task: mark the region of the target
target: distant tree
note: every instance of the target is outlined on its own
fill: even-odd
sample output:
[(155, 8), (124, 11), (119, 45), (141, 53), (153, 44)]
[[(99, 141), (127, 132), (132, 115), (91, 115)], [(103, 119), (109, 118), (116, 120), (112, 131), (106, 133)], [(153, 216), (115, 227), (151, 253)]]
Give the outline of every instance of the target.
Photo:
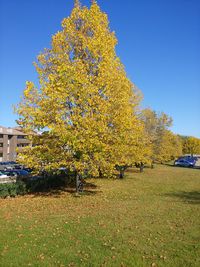
[(155, 145), (157, 146), (156, 151), (157, 152), (156, 156), (156, 160), (159, 162), (167, 162), (176, 158), (182, 155), (182, 146), (181, 141), (179, 137), (168, 130), (164, 130), (157, 144)]
[(123, 178), (124, 174), (124, 173), (128, 167), (135, 165), (140, 168), (141, 168), (141, 170), (145, 163), (151, 164), (151, 144), (148, 137), (145, 132), (144, 129), (143, 125), (141, 122), (138, 124), (138, 128), (134, 129), (121, 139), (124, 140), (122, 145), (120, 146), (124, 148), (122, 154), (120, 150), (119, 149), (119, 142), (116, 142), (114, 147), (116, 151), (112, 154), (116, 156), (116, 166), (120, 173), (120, 178)]
[(183, 149), (183, 153), (185, 154), (189, 154), (193, 155), (196, 154), (200, 154), (200, 139), (195, 137), (191, 137), (192, 136), (188, 137), (182, 137)]
[(172, 124), (172, 118), (163, 112), (161, 113), (157, 113), (149, 108), (142, 110), (141, 117), (142, 121), (144, 122), (146, 134), (147, 134), (149, 138), (152, 145), (152, 161), (165, 162), (170, 160), (182, 154), (182, 150), (181, 141), (179, 137), (174, 134), (170, 131), (169, 132), (169, 128)]
[(89, 9), (80, 5), (79, 1), (75, 1), (75, 6), (70, 16), (62, 21), (62, 30), (56, 33), (52, 38), (52, 47), (38, 56), (38, 60), (35, 64), (39, 77), (40, 87), (38, 88), (31, 82), (27, 82), (23, 98), (17, 108), (19, 116), (18, 124), (28, 132), (35, 131), (45, 131), (43, 135), (30, 137), (34, 146), (25, 149), (18, 157), (21, 162), (37, 169), (51, 170), (60, 167), (68, 167), (79, 175), (86, 173), (96, 176), (100, 174), (112, 175), (116, 165), (125, 166), (131, 164), (145, 152), (139, 149), (143, 144), (142, 137), (143, 127), (138, 118), (136, 110), (139, 104), (139, 97), (133, 85), (127, 77), (124, 68), (115, 52), (117, 41), (114, 33), (110, 31), (107, 15), (101, 11), (95, 0)]

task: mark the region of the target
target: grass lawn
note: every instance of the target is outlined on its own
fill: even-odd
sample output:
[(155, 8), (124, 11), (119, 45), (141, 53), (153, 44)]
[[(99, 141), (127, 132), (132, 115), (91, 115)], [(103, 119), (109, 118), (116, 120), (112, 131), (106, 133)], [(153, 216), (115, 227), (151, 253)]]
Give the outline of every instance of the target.
[(4, 267), (11, 266), (19, 267), (26, 266), (92, 266), (135, 267), (147, 266), (200, 267), (200, 170), (189, 169), (164, 166), (157, 166), (154, 170), (147, 169), (141, 174), (133, 170), (129, 171), (124, 180), (88, 180), (87, 192), (82, 197), (76, 197), (68, 192), (64, 192), (42, 195), (35, 195), (6, 199), (0, 199), (0, 266)]

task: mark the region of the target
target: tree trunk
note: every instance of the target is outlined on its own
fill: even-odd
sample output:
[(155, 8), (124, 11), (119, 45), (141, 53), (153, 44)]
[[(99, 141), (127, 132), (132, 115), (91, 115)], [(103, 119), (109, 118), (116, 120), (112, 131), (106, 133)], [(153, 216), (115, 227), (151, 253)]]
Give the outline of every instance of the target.
[(103, 176), (103, 174), (100, 168), (98, 170), (99, 174), (99, 178), (102, 178)]
[(144, 168), (144, 164), (142, 162), (140, 165), (140, 173), (142, 173)]
[(76, 173), (76, 193), (79, 193), (83, 191), (83, 185), (82, 181), (81, 176), (80, 174)]
[(119, 178), (122, 179), (124, 178), (124, 174), (125, 170), (120, 170)]
[(79, 179), (79, 175), (80, 174), (76, 173), (76, 193), (78, 193), (78, 185)]

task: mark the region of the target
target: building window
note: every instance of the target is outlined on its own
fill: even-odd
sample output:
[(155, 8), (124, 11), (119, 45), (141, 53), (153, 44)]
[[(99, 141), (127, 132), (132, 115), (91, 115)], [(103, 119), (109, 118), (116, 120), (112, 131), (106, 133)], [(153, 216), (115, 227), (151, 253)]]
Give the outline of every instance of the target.
[(3, 143), (0, 143), (0, 147), (3, 147)]
[(29, 145), (30, 144), (23, 143), (25, 144), (17, 144), (17, 147), (25, 147)]
[(20, 139), (26, 139), (26, 136), (22, 135), (18, 135), (17, 138)]
[(3, 134), (0, 134), (0, 138), (3, 138)]

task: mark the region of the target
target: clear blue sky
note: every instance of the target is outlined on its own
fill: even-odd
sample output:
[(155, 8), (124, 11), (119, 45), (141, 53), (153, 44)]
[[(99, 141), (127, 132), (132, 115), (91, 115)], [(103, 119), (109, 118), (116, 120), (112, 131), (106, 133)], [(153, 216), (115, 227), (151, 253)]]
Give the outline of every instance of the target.
[[(102, 10), (108, 14), (112, 30), (115, 30), (118, 40), (117, 53), (125, 66), (129, 78), (142, 90), (144, 97), (143, 105), (152, 108), (157, 111), (163, 111), (173, 117), (174, 123), (172, 130), (176, 133), (200, 137), (200, 0), (128, 0), (124, 1), (116, 0), (98, 0)], [(18, 103), (22, 94), (26, 80), (37, 81), (37, 75), (32, 63), (44, 47), (49, 47), (51, 36), (60, 29), (61, 20), (69, 15), (73, 6), (73, 0), (0, 0), (0, 125), (9, 126), (14, 126), (17, 116), (13, 114), (12, 105)], [(90, 0), (81, 0), (84, 5), (89, 5)]]

